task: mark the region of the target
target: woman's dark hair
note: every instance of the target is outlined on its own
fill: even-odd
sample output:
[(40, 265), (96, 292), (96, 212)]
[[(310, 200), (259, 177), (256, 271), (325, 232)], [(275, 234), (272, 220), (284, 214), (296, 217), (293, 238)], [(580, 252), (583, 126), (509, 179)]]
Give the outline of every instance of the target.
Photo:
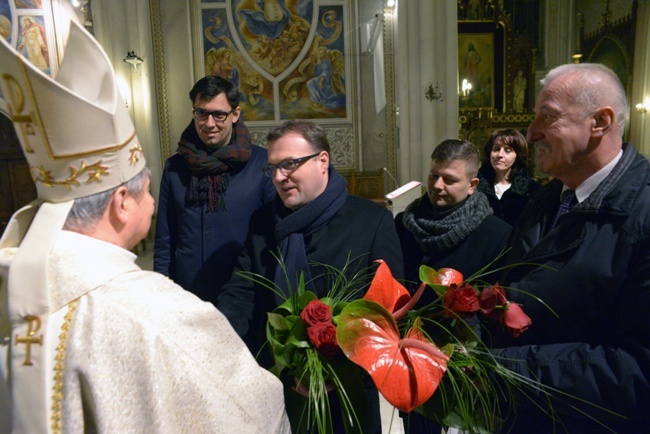
[(512, 181), (513, 177), (522, 171), (526, 171), (528, 158), (528, 144), (525, 137), (519, 132), (513, 129), (500, 129), (493, 132), (487, 141), (484, 146), (484, 155), (482, 167), (482, 172), (490, 176), (493, 180), (495, 176), (495, 172), (490, 160), (490, 154), (494, 145), (497, 144), (508, 146), (514, 150), (516, 154), (516, 158), (514, 163), (508, 176), (508, 181)]

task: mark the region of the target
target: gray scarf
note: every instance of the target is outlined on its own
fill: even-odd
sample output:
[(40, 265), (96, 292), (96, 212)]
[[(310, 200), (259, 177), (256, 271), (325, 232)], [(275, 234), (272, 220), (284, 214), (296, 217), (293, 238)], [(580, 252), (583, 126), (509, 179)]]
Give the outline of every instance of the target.
[(403, 214), (403, 224), (413, 234), (415, 239), (425, 253), (430, 254), (447, 252), (461, 243), (479, 226), (486, 216), (493, 213), (486, 195), (476, 190), (466, 200), (450, 209), (443, 212), (436, 212), (429, 199), (427, 194), (408, 205)]

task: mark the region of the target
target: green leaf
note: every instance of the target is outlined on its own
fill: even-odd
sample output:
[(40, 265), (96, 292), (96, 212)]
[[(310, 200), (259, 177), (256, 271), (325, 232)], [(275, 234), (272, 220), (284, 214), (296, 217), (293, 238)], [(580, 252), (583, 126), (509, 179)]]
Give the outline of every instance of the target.
[(268, 317), (268, 322), (272, 328), (278, 331), (289, 331), (290, 327), (286, 319), (283, 315), (277, 313), (270, 312), (266, 314)]

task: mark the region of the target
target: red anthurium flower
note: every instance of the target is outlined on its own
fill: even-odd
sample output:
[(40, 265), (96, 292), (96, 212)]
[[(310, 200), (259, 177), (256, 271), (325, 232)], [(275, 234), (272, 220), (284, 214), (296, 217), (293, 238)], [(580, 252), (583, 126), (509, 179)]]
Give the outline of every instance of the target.
[(408, 290), (394, 278), (387, 264), (382, 260), (377, 260), (379, 266), (368, 290), (363, 298), (378, 303), (392, 313), (396, 311), (408, 303), (411, 298)]
[(376, 303), (365, 300), (356, 300), (347, 305), (340, 314), (337, 330), (337, 336), (340, 347), (349, 359), (363, 368), (369, 373), (379, 391), (390, 403), (401, 411), (408, 412), (421, 405), (431, 397), (437, 388), (446, 370), (448, 357), (437, 348), (420, 331), (420, 322), (417, 320), (405, 339), (401, 339), (393, 316), (381, 306)]
[(524, 312), (519, 305), (513, 302), (508, 302), (503, 317), (504, 323), (509, 330), (513, 338), (520, 336), (532, 324), (532, 320)]
[(448, 314), (453, 317), (457, 314), (464, 316), (478, 311), (480, 307), (477, 293), (471, 285), (467, 284), (458, 285), (452, 284), (445, 295), (443, 302), (444, 306), (449, 310)]
[(462, 274), (456, 270), (449, 268), (442, 268), (436, 271), (436, 270), (425, 265), (421, 265), (419, 271), (419, 276), (421, 281), (424, 282), (433, 288), (436, 292), (438, 296), (442, 296), (447, 292), (447, 288), (453, 284), (460, 285), (463, 283), (464, 279)]
[(491, 318), (498, 317), (503, 313), (499, 310), (494, 311), (498, 307), (505, 306), (507, 302), (504, 288), (496, 284), (496, 285), (487, 287), (482, 290), (478, 297), (480, 308), (483, 314)]

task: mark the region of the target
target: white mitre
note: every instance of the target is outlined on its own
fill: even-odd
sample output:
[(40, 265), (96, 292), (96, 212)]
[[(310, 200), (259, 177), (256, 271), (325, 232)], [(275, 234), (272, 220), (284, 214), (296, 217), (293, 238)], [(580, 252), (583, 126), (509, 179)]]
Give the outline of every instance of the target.
[[(73, 199), (95, 194), (114, 188), (131, 179), (145, 167), (145, 159), (133, 125), (117, 87), (114, 70), (106, 54), (90, 34), (72, 21), (63, 61), (54, 80), (33, 66), (2, 38), (0, 38), (0, 86), (37, 189), (38, 199), (15, 213), (0, 241), (0, 335), (0, 380), (8, 378), (12, 396), (0, 396), (0, 416), (4, 421), (0, 426), (5, 426), (9, 416), (13, 432), (42, 433), (56, 431), (56, 427), (50, 425), (49, 397), (53, 394), (46, 385), (51, 384), (54, 361), (46, 357), (47, 337), (57, 335), (46, 333), (51, 312), (46, 276), (48, 256), (71, 208)], [(6, 401), (11, 401), (11, 409), (7, 408)]]

